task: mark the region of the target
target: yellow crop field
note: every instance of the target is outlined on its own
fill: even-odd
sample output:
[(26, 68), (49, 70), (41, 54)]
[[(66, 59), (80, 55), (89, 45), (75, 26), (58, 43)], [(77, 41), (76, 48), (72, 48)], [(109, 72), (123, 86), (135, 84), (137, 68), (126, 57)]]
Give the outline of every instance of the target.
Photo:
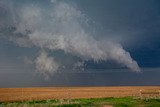
[(139, 96), (141, 91), (147, 91), (154, 92), (160, 90), (160, 86), (124, 86), (122, 87), (44, 87), (26, 88), (0, 88), (0, 102), (5, 102), (22, 101), (26, 101), (39, 100), (58, 99), (70, 99), (87, 98), (94, 98), (119, 97), (123, 97), (132, 96), (134, 97)]

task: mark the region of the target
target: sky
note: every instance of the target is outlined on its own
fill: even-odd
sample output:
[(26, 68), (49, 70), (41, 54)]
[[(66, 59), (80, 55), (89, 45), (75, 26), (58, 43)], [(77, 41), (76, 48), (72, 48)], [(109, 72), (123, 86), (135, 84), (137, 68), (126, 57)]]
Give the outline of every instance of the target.
[(91, 86), (124, 85), (160, 85), (159, 73), (160, 63), (160, 18), (160, 1), (158, 0), (100, 0), (33, 0), (0, 0), (0, 77), (0, 87), (14, 87), (45, 86)]

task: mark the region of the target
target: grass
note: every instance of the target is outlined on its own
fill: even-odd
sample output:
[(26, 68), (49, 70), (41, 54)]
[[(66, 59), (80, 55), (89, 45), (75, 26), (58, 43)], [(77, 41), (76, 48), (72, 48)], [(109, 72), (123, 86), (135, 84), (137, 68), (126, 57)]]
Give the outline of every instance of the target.
[(35, 101), (21, 102), (5, 103), (0, 103), (0, 107), (31, 107), (103, 107), (105, 105), (110, 105), (114, 107), (160, 107), (160, 99), (141, 99), (129, 97), (126, 97), (122, 98), (94, 98), (86, 99), (82, 99), (62, 100), (49, 100)]

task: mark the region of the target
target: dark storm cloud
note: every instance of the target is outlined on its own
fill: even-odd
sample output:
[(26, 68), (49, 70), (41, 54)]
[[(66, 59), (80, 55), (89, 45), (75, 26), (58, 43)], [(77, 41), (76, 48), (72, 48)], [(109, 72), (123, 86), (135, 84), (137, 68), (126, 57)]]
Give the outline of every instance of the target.
[(102, 0), (98, 1), (86, 0), (84, 1), (77, 1), (80, 6), (82, 11), (88, 14), (95, 20), (101, 24), (104, 27), (99, 30), (99, 28), (97, 28), (100, 32), (101, 30), (102, 35), (98, 35), (98, 37), (102, 36), (103, 37), (107, 36), (103, 34), (106, 34), (115, 40), (119, 41), (124, 47), (125, 49), (129, 50), (131, 54), (137, 61), (141, 67), (159, 67), (160, 65), (160, 59), (159, 54), (160, 54), (159, 50), (160, 44), (160, 4), (159, 0), (128, 0)]
[(160, 19), (159, 21), (160, 15), (160, 11), (159, 6), (160, 4), (158, 0), (154, 0), (150, 1), (142, 0), (141, 1), (137, 0), (113, 0), (115, 1), (109, 0), (101, 0), (97, 2), (98, 1), (92, 1), (92, 3), (91, 4), (91, 0), (87, 0), (85, 1), (79, 1), (79, 5), (81, 5), (82, 10), (83, 10), (92, 16), (92, 17), (103, 25), (104, 31), (102, 32), (108, 33), (112, 36), (114, 36), (114, 37), (122, 42), (127, 42), (126, 46), (127, 45), (130, 43), (136, 44), (140, 42), (143, 42), (139, 44), (143, 44), (146, 40), (149, 40), (157, 35), (151, 33), (159, 32), (160, 24)]
[[(96, 39), (91, 31), (94, 26), (90, 26), (88, 22), (90, 20), (87, 15), (81, 12), (76, 5), (72, 5), (71, 3), (62, 1), (53, 1), (49, 2), (51, 8), (46, 8), (46, 6), (42, 7), (42, 4), (36, 4), (33, 2), (18, 4), (15, 6), (16, 2), (7, 1), (7, 2), (4, 2), (4, 10), (8, 15), (13, 24), (8, 27), (5, 26), (7, 32), (3, 34), (5, 38), (17, 44), (21, 47), (37, 47), (41, 49), (40, 53), (33, 63), (36, 66), (35, 69), (43, 74), (52, 73), (60, 68), (64, 68), (67, 66), (62, 64), (59, 59), (59, 63), (55, 60), (54, 56), (49, 56), (49, 54), (46, 50), (51, 50), (55, 51), (57, 50), (61, 50), (65, 53), (67, 53), (77, 57), (81, 59), (81, 64), (77, 61), (73, 63), (75, 63), (74, 67), (80, 64), (80, 67), (84, 61), (91, 60), (95, 61), (95, 62), (111, 60), (116, 62), (123, 66), (128, 68), (134, 71), (141, 71), (136, 61), (131, 58), (129, 52), (125, 51), (121, 44), (117, 41), (112, 41), (111, 36), (106, 33), (104, 38), (102, 40), (103, 35), (99, 37), (97, 36), (98, 39)], [(6, 4), (9, 2), (11, 5)], [(7, 20), (3, 17), (4, 21)], [(96, 34), (102, 35), (97, 32)]]
[[(0, 71), (0, 86), (5, 86), (4, 81), (6, 81), (9, 85), (5, 87), (13, 85), (14, 86), (32, 86), (67, 85), (99, 85), (141, 85), (159, 85), (159, 69), (149, 69), (154, 73), (141, 69), (145, 73), (140, 74), (124, 72), (124, 69), (120, 70), (119, 68), (129, 68), (135, 71), (139, 71), (138, 64), (142, 67), (160, 67), (160, 61), (159, 52), (160, 44), (160, 0), (50, 0), (1, 0), (0, 3)], [(54, 73), (50, 82), (45, 82), (40, 78), (33, 76), (34, 67), (39, 72), (43, 74)], [(78, 69), (83, 70), (87, 73), (87, 69), (92, 69), (93, 74), (77, 73), (66, 74)], [(110, 71), (107, 69), (116, 69), (123, 72), (114, 72), (114, 70), (109, 73), (103, 73), (96, 69), (104, 68), (108, 70), (104, 71), (105, 72)], [(64, 74), (56, 74), (57, 69), (65, 70)], [(130, 80), (123, 77), (132, 78)], [(136, 63), (133, 59), (135, 59), (138, 63)], [(94, 74), (95, 72), (100, 74)], [(32, 80), (26, 80), (32, 78)], [(60, 79), (64, 77), (64, 80)], [(22, 73), (15, 73), (20, 72)]]

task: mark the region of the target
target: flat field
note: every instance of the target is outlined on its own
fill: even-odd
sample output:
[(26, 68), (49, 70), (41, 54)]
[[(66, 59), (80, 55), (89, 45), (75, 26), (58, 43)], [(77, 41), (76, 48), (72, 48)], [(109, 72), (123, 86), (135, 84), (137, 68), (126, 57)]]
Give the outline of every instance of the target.
[(57, 100), (66, 99), (72, 99), (89, 98), (104, 98), (113, 97), (117, 98), (124, 97), (139, 97), (140, 95), (140, 90), (143, 91), (147, 91), (154, 92), (160, 90), (160, 86), (125, 86), (121, 87), (118, 86), (114, 87), (44, 87), (26, 88), (0, 88), (0, 102), (6, 102), (25, 101), (30, 101), (47, 100), (51, 99), (52, 100), (59, 99)]

